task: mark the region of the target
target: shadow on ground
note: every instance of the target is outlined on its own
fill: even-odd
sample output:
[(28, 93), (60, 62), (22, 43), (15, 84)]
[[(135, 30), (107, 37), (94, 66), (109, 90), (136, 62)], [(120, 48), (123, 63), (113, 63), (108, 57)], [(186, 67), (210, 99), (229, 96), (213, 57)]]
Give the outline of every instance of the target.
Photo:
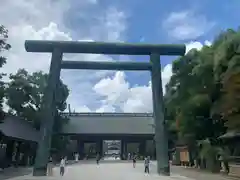
[(0, 172), (0, 178), (1, 180), (5, 180), (16, 177), (21, 176), (27, 175), (32, 173), (32, 168), (10, 168), (6, 169), (2, 172)]
[[(27, 167), (23, 168), (22, 167), (16, 168), (11, 167), (9, 168), (4, 169), (4, 171), (2, 172), (0, 172), (0, 180), (5, 180), (21, 176), (28, 175), (32, 174), (33, 168), (31, 167), (25, 168)], [(68, 165), (73, 165), (77, 162), (71, 160), (69, 162), (68, 160)], [(57, 163), (56, 166), (59, 166)]]

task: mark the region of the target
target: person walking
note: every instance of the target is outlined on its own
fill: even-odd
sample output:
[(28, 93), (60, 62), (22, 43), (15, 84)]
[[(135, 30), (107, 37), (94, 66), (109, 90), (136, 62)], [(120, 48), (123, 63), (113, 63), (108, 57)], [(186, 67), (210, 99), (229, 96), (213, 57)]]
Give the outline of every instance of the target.
[(131, 153), (128, 153), (128, 160), (132, 159), (131, 158)]
[(54, 167), (52, 157), (49, 158), (48, 166), (47, 166), (48, 168), (47, 173), (48, 171), (48, 176), (53, 176), (53, 165)]
[(97, 165), (99, 165), (100, 157), (99, 152), (96, 157), (96, 161)]
[(79, 154), (77, 153), (75, 153), (75, 162), (78, 162), (79, 160)]
[(65, 172), (66, 158), (62, 158), (60, 164), (60, 175), (63, 176)]
[(145, 157), (144, 162), (144, 172), (149, 174), (149, 170), (150, 158), (149, 157)]
[(137, 167), (136, 166), (136, 162), (137, 156), (135, 154), (133, 157), (133, 168)]
[(0, 166), (0, 172), (3, 172), (5, 168), (6, 163), (7, 165), (6, 160), (7, 160), (6, 155), (6, 149), (5, 144), (4, 144), (0, 142), (0, 163), (1, 161)]

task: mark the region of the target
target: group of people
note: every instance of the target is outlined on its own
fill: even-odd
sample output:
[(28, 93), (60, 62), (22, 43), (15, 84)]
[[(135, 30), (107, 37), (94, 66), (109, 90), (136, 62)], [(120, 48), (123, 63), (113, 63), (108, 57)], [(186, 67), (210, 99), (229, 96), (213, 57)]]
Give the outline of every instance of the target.
[[(52, 157), (50, 157), (49, 160), (48, 164), (47, 171), (48, 176), (53, 176), (53, 171), (54, 165)], [(60, 163), (60, 175), (63, 176), (65, 172), (66, 160), (68, 159), (66, 157), (62, 157)]]
[[(150, 157), (148, 156), (147, 155), (144, 159), (144, 172), (149, 174), (150, 170)], [(137, 167), (136, 166), (137, 157), (135, 154), (132, 159), (133, 163), (133, 168)]]
[[(66, 157), (62, 157), (60, 163), (60, 176), (63, 176), (65, 172), (66, 161), (67, 159)], [(149, 169), (150, 163), (150, 157), (148, 156), (147, 155), (144, 159), (144, 171), (145, 173), (149, 173), (150, 171), (150, 167)], [(53, 168), (54, 166), (52, 157), (49, 158), (48, 168), (47, 170), (48, 176), (53, 176)], [(137, 157), (135, 154), (132, 158), (133, 164), (133, 168), (135, 168), (136, 167)], [(96, 162), (98, 166), (99, 164), (99, 162), (101, 158), (99, 154), (97, 154), (96, 158)], [(74, 160), (77, 161), (77, 158)]]

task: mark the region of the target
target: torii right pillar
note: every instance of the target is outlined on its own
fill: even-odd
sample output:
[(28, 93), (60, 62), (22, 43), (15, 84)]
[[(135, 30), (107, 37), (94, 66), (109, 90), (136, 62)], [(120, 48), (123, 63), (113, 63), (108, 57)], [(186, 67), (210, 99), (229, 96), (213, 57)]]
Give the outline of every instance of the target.
[(157, 170), (158, 174), (167, 175), (169, 176), (170, 174), (169, 160), (168, 153), (168, 144), (167, 129), (166, 124), (164, 118), (163, 94), (162, 88), (161, 67), (160, 58), (160, 54), (151, 54), (150, 57), (150, 61), (152, 64), (152, 69), (151, 73), (152, 81), (152, 89), (153, 107), (153, 111), (155, 126), (155, 140), (156, 148), (157, 166)]

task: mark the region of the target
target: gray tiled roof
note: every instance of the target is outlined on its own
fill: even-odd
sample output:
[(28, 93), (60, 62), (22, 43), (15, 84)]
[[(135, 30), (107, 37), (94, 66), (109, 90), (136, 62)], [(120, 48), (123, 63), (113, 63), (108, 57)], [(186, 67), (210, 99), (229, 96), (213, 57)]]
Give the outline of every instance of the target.
[(39, 136), (39, 132), (35, 129), (26, 121), (25, 121), (13, 116), (7, 116), (0, 125), (0, 132), (2, 132), (2, 134), (8, 137), (10, 137), (23, 140), (38, 142)]
[(103, 113), (80, 113), (73, 115), (69, 116), (70, 120), (68, 124), (63, 128), (63, 133), (70, 134), (147, 134), (149, 135), (154, 134), (154, 129), (152, 125), (153, 123), (153, 119), (152, 114), (139, 114), (141, 113), (136, 114), (128, 113), (130, 114), (123, 113), (125, 114)]

